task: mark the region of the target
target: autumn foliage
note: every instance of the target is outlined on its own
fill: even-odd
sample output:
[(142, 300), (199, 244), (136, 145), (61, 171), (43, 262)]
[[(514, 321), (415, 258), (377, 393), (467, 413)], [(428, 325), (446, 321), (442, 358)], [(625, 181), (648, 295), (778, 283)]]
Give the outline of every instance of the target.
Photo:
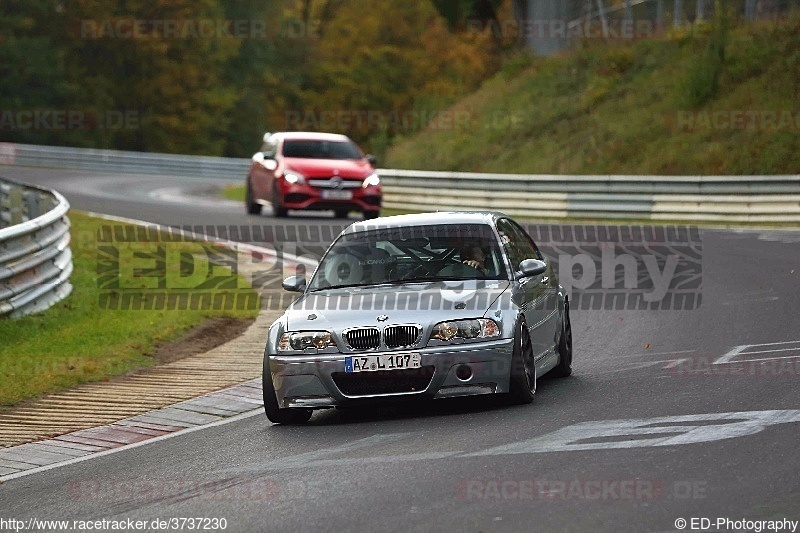
[[(255, 151), (264, 132), (288, 129), (317, 129), (347, 133), (370, 148), (384, 149), (393, 138), (424, 128), (435, 114), (478, 85), (496, 70), (498, 44), (488, 36), (464, 32), (463, 19), (503, 9), (500, 0), (472, 0), (450, 3), (428, 0), (122, 0), (4, 0), (0, 7), (0, 106), (5, 120), (0, 126), (0, 141), (214, 155), (245, 156)], [(27, 112), (77, 111), (98, 117), (71, 128), (47, 120), (31, 124)], [(134, 119), (117, 123), (107, 118), (126, 114)]]

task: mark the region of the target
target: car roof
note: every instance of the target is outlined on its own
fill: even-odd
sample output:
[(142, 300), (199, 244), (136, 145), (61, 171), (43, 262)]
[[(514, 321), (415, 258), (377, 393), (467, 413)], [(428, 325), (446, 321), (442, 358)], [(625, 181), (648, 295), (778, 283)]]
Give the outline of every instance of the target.
[(379, 228), (387, 228), (446, 224), (486, 224), (493, 225), (498, 218), (507, 217), (502, 212), (471, 211), (460, 211), (458, 212), (434, 212), (398, 215), (377, 218), (354, 223), (345, 230), (346, 233), (356, 232)]
[(328, 133), (312, 132), (304, 132), (299, 131), (295, 132), (284, 132), (274, 133), (272, 137), (285, 140), (306, 140), (329, 141), (335, 142), (350, 141), (350, 140), (346, 135)]

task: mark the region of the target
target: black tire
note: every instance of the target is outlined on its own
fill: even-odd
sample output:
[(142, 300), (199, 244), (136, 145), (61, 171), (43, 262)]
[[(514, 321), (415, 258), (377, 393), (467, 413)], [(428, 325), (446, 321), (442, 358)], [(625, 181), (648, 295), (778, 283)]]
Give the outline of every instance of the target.
[(367, 220), (378, 218), (380, 216), (380, 212), (379, 210), (375, 210), (373, 211), (365, 211), (364, 214), (364, 219)]
[(246, 184), (246, 193), (245, 198), (246, 212), (251, 215), (260, 215), (262, 211), (262, 206), (254, 201), (252, 188), (249, 178)]
[(571, 375), (573, 370), (572, 367), (573, 354), (571, 322), (569, 314), (569, 302), (565, 301), (564, 319), (562, 323), (562, 330), (558, 345), (559, 361), (557, 365), (552, 371), (553, 376), (558, 377), (566, 377)]
[(281, 198), (279, 193), (276, 188), (273, 191), (273, 197), (272, 204), (274, 216), (280, 218), (284, 218), (288, 216), (288, 209), (283, 206), (281, 202)]
[(348, 218), (349, 212), (349, 210), (341, 209), (337, 210), (335, 210), (335, 215), (334, 213), (335, 218), (340, 219), (344, 219)]
[(268, 365), (268, 361), (265, 359), (262, 381), (263, 400), (265, 413), (267, 417), (272, 423), (289, 425), (296, 424), (302, 424), (308, 422), (312, 415), (313, 410), (309, 409), (295, 408), (288, 409), (279, 407)]
[(517, 324), (514, 339), (514, 345), (511, 364), (510, 385), (509, 398), (513, 404), (528, 404), (533, 401), (536, 389), (537, 377), (530, 336), (524, 320), (520, 320)]

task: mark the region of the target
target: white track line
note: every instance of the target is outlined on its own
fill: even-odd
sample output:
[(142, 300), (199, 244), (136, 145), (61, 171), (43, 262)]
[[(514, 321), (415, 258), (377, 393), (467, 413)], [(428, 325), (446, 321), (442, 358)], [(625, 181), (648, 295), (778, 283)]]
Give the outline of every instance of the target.
[(784, 345), (793, 344), (797, 344), (799, 349), (800, 347), (800, 340), (795, 340), (793, 341), (786, 341), (767, 343), (758, 343), (745, 345), (749, 347), (766, 346)]
[[(222, 241), (210, 236), (192, 231), (185, 231), (181, 229), (170, 226), (140, 220), (93, 212), (85, 212), (87, 215), (107, 220), (130, 224), (148, 227), (154, 227), (160, 231), (167, 232), (180, 235), (187, 238), (197, 240), (205, 240), (209, 242), (216, 242), (238, 251), (242, 251), (257, 252), (273, 258), (278, 258), (274, 249), (262, 247), (250, 244), (233, 241)], [(298, 264), (302, 264), (312, 268), (316, 268), (317, 262), (309, 259), (296, 256), (292, 254), (282, 254), (282, 258)]]
[(713, 364), (721, 364), (726, 363), (730, 361), (739, 354), (744, 351), (748, 347), (752, 345), (741, 345), (735, 347), (715, 361)]
[(749, 359), (751, 358), (735, 361), (729, 361), (721, 363), (717, 362), (713, 364), (741, 364), (753, 362), (767, 361), (787, 359), (796, 359), (800, 358), (800, 354), (796, 355), (788, 356), (781, 356), (765, 358)]
[[(762, 354), (789, 351), (800, 350), (800, 341), (786, 341), (767, 343), (761, 343), (741, 345), (735, 347), (715, 361), (713, 364), (725, 364), (730, 362), (735, 357), (742, 355)], [(745, 351), (750, 348), (758, 347), (777, 346), (784, 346), (786, 345), (798, 345), (787, 348), (780, 348), (763, 350)], [(777, 359), (782, 357), (776, 357), (768, 359)], [(749, 361), (755, 360), (753, 359), (746, 359)]]
[(679, 359), (673, 360), (663, 367), (663, 369), (668, 369), (673, 368), (679, 365), (685, 361), (691, 361), (691, 359), (689, 358), (681, 358)]

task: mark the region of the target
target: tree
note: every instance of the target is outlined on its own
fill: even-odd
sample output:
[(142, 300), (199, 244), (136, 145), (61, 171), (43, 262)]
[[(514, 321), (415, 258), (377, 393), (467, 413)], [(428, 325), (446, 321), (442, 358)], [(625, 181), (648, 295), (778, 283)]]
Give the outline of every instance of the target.
[[(446, 103), (474, 87), (489, 71), (490, 48), (481, 36), (457, 36), (449, 31), (446, 23), (430, 2), (394, 0), (364, 0), (342, 4), (326, 27), (313, 58), (315, 67), (311, 72), (308, 90), (304, 94), (305, 109), (299, 111), (311, 117), (335, 117), (333, 125), (362, 142), (385, 127), (392, 133), (408, 133), (425, 126), (426, 115), (417, 107), (424, 102)], [(307, 125), (314, 126), (314, 121), (310, 120)]]
[[(79, 24), (79, 32), (70, 46), (71, 70), (74, 79), (83, 80), (88, 90), (99, 93), (97, 97), (108, 101), (119, 111), (136, 114), (137, 125), (117, 132), (130, 149), (187, 153), (221, 154), (225, 143), (229, 111), (235, 99), (234, 91), (219, 82), (225, 65), (237, 52), (241, 41), (227, 37), (220, 32), (201, 35), (197, 33), (201, 21), (224, 21), (224, 12), (216, 0), (128, 0), (112, 4), (102, 0), (72, 0), (65, 16)], [(143, 21), (145, 30), (138, 38), (130, 32), (130, 26), (114, 26), (120, 21), (130, 22)], [(158, 24), (177, 24), (178, 34), (170, 36)], [(155, 25), (145, 21), (158, 21)]]
[(5, 0), (0, 6), (0, 100), (0, 109), (5, 115), (3, 124), (0, 128), (0, 140), (41, 144), (62, 142), (69, 132), (52, 128), (39, 128), (28, 122), (26, 113), (35, 111), (46, 112), (64, 108), (70, 105), (77, 92), (75, 88), (70, 85), (65, 67), (64, 52), (59, 46), (59, 25), (52, 22), (60, 17), (57, 10), (58, 3), (52, 0)]
[(240, 0), (236, 2), (225, 3), (225, 18), (236, 20), (262, 21), (266, 23), (266, 35), (241, 41), (237, 54), (228, 61), (222, 73), (221, 84), (233, 91), (235, 98), (226, 118), (227, 132), (223, 154), (227, 156), (250, 156), (260, 145), (263, 132), (286, 129), (286, 111), (303, 107), (302, 93), (307, 83), (307, 72), (312, 66), (310, 60), (318, 39), (315, 10), (323, 9), (322, 3), (309, 0), (289, 0), (282, 2), (264, 2), (260, 0)]

